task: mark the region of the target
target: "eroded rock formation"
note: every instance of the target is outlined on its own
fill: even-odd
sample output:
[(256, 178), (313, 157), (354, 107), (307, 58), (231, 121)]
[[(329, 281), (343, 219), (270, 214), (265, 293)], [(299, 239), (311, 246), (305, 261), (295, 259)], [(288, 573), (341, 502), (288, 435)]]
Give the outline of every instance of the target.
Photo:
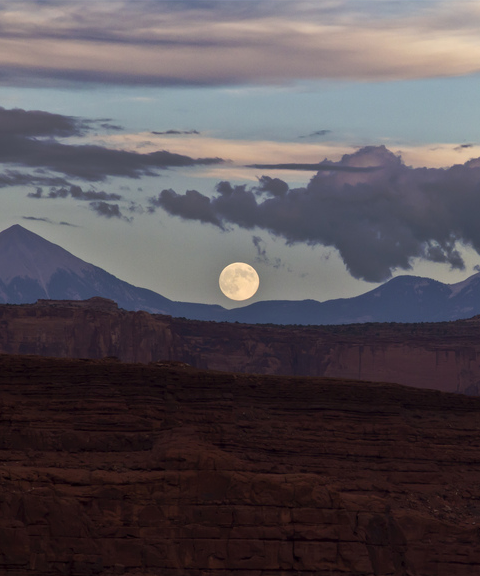
[(0, 352), (6, 353), (79, 358), (99, 358), (116, 355), (121, 361), (145, 363), (162, 360), (176, 360), (200, 368), (252, 373), (342, 377), (378, 381), (387, 381), (420, 387), (478, 395), (480, 390), (480, 317), (453, 322), (412, 324), (358, 324), (342, 326), (293, 326), (255, 325), (193, 321), (166, 316), (120, 310), (114, 302), (98, 298), (85, 301), (41, 301), (33, 305), (0, 305)]
[(177, 364), (123, 364), (114, 360), (76, 360), (0, 355), (0, 573), (12, 576), (42, 575), (245, 576), (471, 576), (480, 573), (480, 399), (394, 385), (310, 378), (244, 375), (201, 371)]

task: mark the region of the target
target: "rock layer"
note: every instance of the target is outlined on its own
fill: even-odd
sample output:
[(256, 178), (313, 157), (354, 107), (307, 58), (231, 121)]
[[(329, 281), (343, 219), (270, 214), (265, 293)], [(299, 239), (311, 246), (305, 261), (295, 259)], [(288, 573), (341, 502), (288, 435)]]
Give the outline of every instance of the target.
[(0, 305), (0, 352), (6, 353), (79, 358), (99, 358), (116, 355), (122, 361), (147, 363), (152, 361), (173, 360), (184, 362), (198, 368), (262, 374), (322, 376), (393, 382), (424, 388), (478, 395), (480, 391), (480, 317), (453, 322), (412, 324), (359, 324), (339, 326), (284, 326), (205, 322), (120, 310), (114, 302), (99, 298), (84, 301), (41, 301), (33, 305)]
[(394, 385), (325, 379), (248, 375), (199, 371), (177, 363), (125, 364), (112, 360), (74, 360), (0, 355), (0, 573), (12, 576), (54, 575), (221, 576), (471, 576), (480, 572), (480, 399)]

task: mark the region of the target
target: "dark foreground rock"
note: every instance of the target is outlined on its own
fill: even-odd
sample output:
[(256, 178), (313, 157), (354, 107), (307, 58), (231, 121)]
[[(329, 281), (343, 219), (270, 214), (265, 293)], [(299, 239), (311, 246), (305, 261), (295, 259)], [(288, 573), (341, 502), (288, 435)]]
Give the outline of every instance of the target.
[(199, 371), (179, 363), (123, 364), (115, 360), (75, 360), (0, 355), (0, 574), (15, 576), (39, 575), (236, 576), (472, 576), (480, 573), (480, 399), (395, 385), (295, 377), (261, 376)]
[(339, 326), (283, 326), (204, 322), (122, 310), (113, 302), (99, 297), (84, 301), (40, 301), (36, 304), (16, 305), (0, 305), (0, 353), (80, 358), (100, 358), (113, 355), (126, 362), (149, 362), (168, 359), (183, 362), (198, 368), (250, 373), (335, 377), (398, 383), (418, 387), (476, 395), (480, 394), (480, 317), (452, 322), (415, 324), (358, 324)]

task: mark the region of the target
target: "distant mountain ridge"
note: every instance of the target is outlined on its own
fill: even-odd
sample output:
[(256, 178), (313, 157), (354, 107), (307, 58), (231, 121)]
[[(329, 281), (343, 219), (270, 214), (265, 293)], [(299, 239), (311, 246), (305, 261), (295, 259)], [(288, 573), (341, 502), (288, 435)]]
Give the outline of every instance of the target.
[(100, 268), (81, 260), (64, 249), (19, 225), (15, 225), (0, 233), (0, 302), (17, 304), (34, 302), (40, 299), (69, 300), (82, 300), (97, 296), (113, 299), (122, 308), (129, 310), (145, 310), (149, 312), (180, 316), (184, 316), (183, 312), (192, 312), (200, 316), (206, 307), (213, 316), (216, 309), (223, 310), (221, 306), (212, 306), (201, 304), (178, 303), (182, 306), (155, 292), (129, 284)]
[(342, 324), (370, 322), (430, 322), (463, 319), (480, 313), (480, 272), (461, 282), (451, 285), (427, 278), (412, 276), (399, 276), (360, 296), (319, 302), (314, 300), (290, 301), (282, 300), (257, 302), (240, 308), (228, 310), (218, 305), (180, 302), (173, 301), (153, 291), (135, 286), (119, 279), (102, 269), (78, 258), (59, 246), (17, 224), (0, 233), (0, 303), (18, 304), (35, 302), (39, 299), (70, 300), (82, 300), (97, 296), (112, 299), (124, 310), (140, 310), (190, 319), (253, 323), (292, 324)]

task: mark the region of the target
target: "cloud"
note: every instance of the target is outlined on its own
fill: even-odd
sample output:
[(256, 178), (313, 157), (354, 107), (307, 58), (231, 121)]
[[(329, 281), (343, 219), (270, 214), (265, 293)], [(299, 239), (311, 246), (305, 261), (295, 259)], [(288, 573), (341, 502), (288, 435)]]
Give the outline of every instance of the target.
[(111, 201), (114, 200), (121, 200), (122, 196), (115, 193), (108, 193), (104, 191), (99, 191), (89, 190), (85, 191), (79, 186), (73, 185), (69, 187), (51, 188), (48, 194), (44, 195), (43, 188), (38, 187), (34, 193), (29, 193), (27, 196), (31, 198), (42, 199), (53, 199), (71, 197), (78, 200), (88, 201), (103, 200)]
[(381, 80), (476, 74), (480, 58), (480, 43), (478, 35), (480, 12), (475, 2), (448, 2), (441, 0), (426, 2), (304, 2), (300, 0), (230, 2), (127, 0), (78, 0), (74, 2), (1, 1), (2, 25), (0, 40), (0, 81), (9, 85), (70, 85), (74, 83), (106, 83), (192, 86), (289, 83), (296, 80), (330, 78), (365, 80)]
[[(103, 139), (108, 146), (146, 152), (164, 149), (183, 155), (191, 155), (193, 149), (199, 157), (218, 157), (234, 159), (234, 163), (226, 161), (197, 171), (195, 176), (199, 178), (214, 178), (215, 180), (256, 181), (261, 169), (244, 167), (254, 165), (262, 158), (262, 165), (289, 164), (308, 164), (317, 165), (320, 158), (329, 158), (323, 162), (337, 161), (345, 154), (355, 152), (359, 147), (339, 142), (314, 142), (306, 140), (299, 140), (280, 142), (269, 140), (244, 140), (208, 137), (202, 135), (173, 138), (169, 136), (156, 136), (143, 132), (134, 134), (110, 135)], [(399, 151), (407, 164), (419, 167), (425, 166), (442, 167), (465, 161), (472, 157), (480, 156), (480, 145), (475, 144), (470, 148), (455, 150), (453, 144), (439, 142), (433, 147), (430, 143), (419, 145), (403, 145)], [(282, 172), (282, 178), (299, 183), (299, 171)]]
[(6, 170), (2, 175), (0, 172), (0, 188), (15, 186), (24, 186), (28, 185), (37, 186), (61, 186), (69, 184), (64, 178), (37, 174), (23, 173), (12, 170)]
[(118, 131), (122, 131), (123, 129), (124, 128), (120, 125), (113, 124), (109, 122), (103, 122), (99, 124), (100, 127), (106, 130)]
[(73, 177), (90, 181), (103, 181), (109, 176), (136, 178), (146, 175), (153, 176), (160, 170), (175, 167), (181, 167), (204, 166), (221, 163), (220, 158), (204, 158), (196, 159), (164, 151), (153, 152), (148, 154), (109, 149), (95, 145), (70, 145), (52, 141), (43, 141), (24, 138), (12, 140), (0, 136), (0, 162), (25, 166), (31, 168), (41, 167)]
[(325, 129), (321, 130), (315, 131), (307, 135), (302, 135), (297, 138), (299, 138), (304, 139), (302, 138), (322, 137), (328, 134), (332, 133), (332, 131), (327, 129)]
[(102, 201), (94, 201), (89, 204), (91, 209), (99, 216), (104, 217), (108, 219), (114, 218), (129, 222), (131, 222), (133, 218), (124, 216), (118, 204), (110, 204), (106, 202)]
[(204, 223), (209, 223), (221, 227), (221, 220), (213, 214), (210, 204), (210, 200), (205, 196), (195, 190), (187, 190), (183, 196), (177, 194), (174, 190), (163, 190), (157, 198), (153, 197), (149, 198), (150, 212), (154, 212), (157, 207), (161, 207), (171, 214), (179, 216), (185, 219), (198, 220)]
[(254, 235), (252, 237), (252, 241), (255, 247), (257, 252), (257, 256), (255, 259), (256, 262), (265, 264), (272, 267), (276, 269), (285, 267), (280, 258), (274, 258), (273, 260), (267, 256), (265, 244), (261, 237)]
[(84, 134), (88, 129), (88, 122), (78, 118), (70, 116), (65, 116), (37, 110), (27, 111), (20, 109), (6, 109), (0, 106), (0, 125), (2, 137), (8, 136), (13, 137), (58, 137), (79, 136)]
[[(110, 176), (120, 176), (132, 178), (138, 178), (145, 175), (154, 176), (161, 170), (178, 167), (206, 166), (223, 162), (218, 158), (194, 158), (164, 150), (144, 153), (108, 148), (94, 144), (70, 144), (58, 141), (56, 137), (83, 136), (98, 121), (81, 119), (38, 111), (27, 111), (18, 109), (8, 110), (0, 107), (0, 164), (20, 166), (30, 169), (45, 169), (79, 179), (90, 181), (104, 181)], [(14, 185), (22, 179), (24, 184), (28, 177), (10, 171), (10, 175), (0, 176), (0, 185)], [(43, 183), (38, 175), (31, 177), (31, 183), (38, 185)]]
[(383, 146), (363, 148), (352, 154), (345, 155), (337, 165), (346, 168), (383, 167), (379, 170), (355, 172), (340, 170), (319, 171), (305, 187), (291, 188), (277, 179), (261, 177), (257, 185), (250, 187), (222, 182), (217, 185), (215, 196), (211, 198), (192, 190), (181, 196), (171, 190), (161, 192), (153, 202), (170, 214), (186, 219), (212, 224), (224, 230), (233, 224), (248, 230), (264, 230), (283, 239), (289, 244), (302, 243), (313, 246), (318, 245), (336, 248), (353, 277), (374, 282), (385, 281), (397, 269), (410, 270), (414, 258), (448, 264), (453, 268), (464, 269), (464, 262), (457, 248), (457, 242), (472, 246), (480, 255), (480, 228), (477, 223), (480, 210), (480, 158), (446, 168), (415, 168), (405, 165), (401, 157), (392, 153)]
[[(142, 132), (133, 134), (110, 135), (103, 139), (112, 148), (120, 147), (145, 153), (160, 149), (167, 149), (172, 152), (184, 155), (191, 155), (193, 149), (198, 156), (213, 158), (218, 157), (234, 159), (234, 163), (227, 161), (207, 167), (196, 173), (197, 177), (214, 178), (218, 180), (231, 179), (240, 180), (244, 178), (255, 181), (259, 171), (254, 168), (245, 168), (263, 158), (263, 164), (293, 163), (297, 164), (304, 163), (316, 164), (320, 158), (327, 156), (333, 159), (339, 159), (344, 153), (355, 151), (355, 147), (341, 143), (315, 143), (304, 140), (280, 142), (269, 140), (249, 140), (218, 138), (201, 135), (186, 135), (177, 138), (166, 135), (153, 135), (149, 133)], [(297, 174), (291, 174), (296, 178)], [(450, 150), (451, 155), (455, 154)]]
[(57, 222), (55, 222), (48, 218), (44, 217), (22, 216), (22, 219), (26, 220), (43, 222), (46, 223), (65, 226), (77, 227), (77, 226), (68, 222), (63, 221)]
[(320, 162), (322, 163), (293, 163), (271, 164), (257, 164), (247, 165), (246, 168), (255, 168), (265, 170), (285, 170), (308, 171), (312, 171), (316, 172), (321, 171), (332, 171), (355, 172), (371, 172), (380, 169), (380, 166), (359, 167), (353, 166), (347, 166), (336, 163)]
[(22, 219), (27, 220), (34, 221), (38, 221), (53, 224), (53, 221), (48, 218), (40, 217), (26, 216), (22, 216)]
[(257, 190), (263, 193), (268, 193), (274, 196), (284, 196), (288, 191), (289, 187), (287, 183), (282, 180), (278, 178), (272, 178), (268, 176), (263, 176), (258, 179), (260, 185)]
[(130, 200), (127, 210), (131, 213), (141, 214), (145, 213), (145, 211), (144, 207), (136, 202)]
[(151, 133), (154, 135), (200, 135), (200, 132), (196, 130), (181, 130), (169, 129), (171, 130), (163, 131), (152, 131)]

